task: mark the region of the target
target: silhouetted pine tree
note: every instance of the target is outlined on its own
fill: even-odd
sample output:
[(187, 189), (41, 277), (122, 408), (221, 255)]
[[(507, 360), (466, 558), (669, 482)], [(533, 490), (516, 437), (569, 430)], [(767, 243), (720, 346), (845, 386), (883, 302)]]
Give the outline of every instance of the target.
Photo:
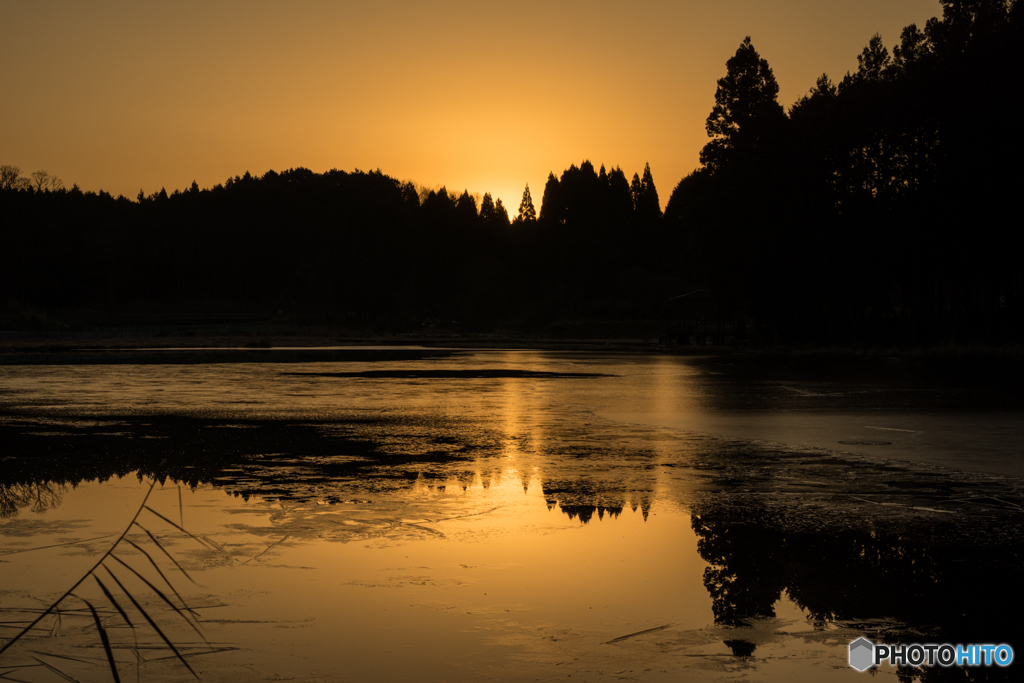
[(536, 222), (537, 218), (535, 208), (530, 193), (529, 187), (527, 182), (521, 201), (518, 214), (515, 221), (520, 224), (532, 224)]
[(477, 225), (478, 219), (478, 211), (475, 199), (468, 193), (468, 189), (464, 191), (455, 202), (454, 211), (455, 219), (459, 228), (463, 230), (470, 230)]
[(541, 210), (539, 219), (542, 225), (549, 226), (554, 226), (563, 225), (565, 221), (565, 204), (562, 194), (560, 181), (551, 171), (546, 182), (543, 196)]
[(650, 168), (649, 163), (646, 163), (641, 183), (641, 201), (639, 209), (644, 221), (650, 225), (654, 225), (662, 216), (662, 212), (658, 195)]
[(503, 205), (502, 201), (500, 198), (495, 201), (495, 224), (500, 227), (510, 227), (510, 221), (507, 210)]
[(480, 214), (480, 218), (483, 225), (489, 227), (493, 225), (497, 218), (497, 213), (494, 201), (490, 193), (485, 193), (481, 203)]
[(758, 54), (748, 35), (732, 57), (726, 62), (727, 75), (718, 81), (714, 106), (706, 121), (706, 131), (713, 139), (701, 150), (700, 161), (714, 172), (734, 158), (749, 154), (761, 148), (774, 137), (778, 136), (787, 116), (777, 100), (779, 88), (768, 62)]
[(630, 184), (630, 193), (634, 212), (637, 214), (641, 214), (641, 208), (644, 204), (643, 195), (643, 185), (638, 173), (635, 173)]
[(616, 227), (620, 231), (624, 230), (632, 221), (633, 205), (630, 189), (630, 184), (621, 168), (617, 166), (608, 174), (606, 210), (610, 220)]

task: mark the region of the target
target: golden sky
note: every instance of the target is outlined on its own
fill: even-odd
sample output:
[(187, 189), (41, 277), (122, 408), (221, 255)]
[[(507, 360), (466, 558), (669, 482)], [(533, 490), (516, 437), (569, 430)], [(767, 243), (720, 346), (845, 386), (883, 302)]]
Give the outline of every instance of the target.
[(496, 2), (461, 0), (290, 1), (114, 2), (0, 1), (0, 93), (0, 164), (19, 165), (24, 175), (41, 168), (84, 190), (104, 189), (116, 195), (188, 188), (193, 179), (205, 188), (248, 170), (255, 175), (302, 165), (315, 171), (377, 169), (402, 180), (500, 196), (513, 216), (528, 181), (538, 209), (546, 176), (586, 159), (623, 168), (629, 178), (649, 161), (663, 206), (676, 183), (698, 165), (698, 152), (707, 140), (704, 124), (726, 62), (747, 34), (775, 72), (785, 107), (807, 92), (822, 71), (838, 81), (877, 31), (891, 51), (902, 27), (942, 13), (937, 0), (655, 0), (651, 1), (559, 0)]

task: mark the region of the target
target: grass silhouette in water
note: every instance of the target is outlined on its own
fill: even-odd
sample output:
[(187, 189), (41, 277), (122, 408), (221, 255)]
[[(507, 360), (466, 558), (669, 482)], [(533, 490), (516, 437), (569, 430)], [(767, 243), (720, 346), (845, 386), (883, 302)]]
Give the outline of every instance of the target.
[[(148, 514), (204, 545), (210, 544), (149, 506), (148, 501), (156, 484), (153, 480), (134, 516), (111, 546), (81, 578), (30, 623), (0, 648), (0, 655), (38, 627), (49, 614), (56, 618), (49, 635), (59, 633), (63, 613), (82, 612), (68, 605), (69, 600), (76, 600), (83, 605), (92, 619), (100, 638), (113, 680), (120, 682), (120, 677), (112, 643), (101, 612), (108, 612), (111, 618), (116, 614), (135, 633), (135, 628), (148, 624), (156, 633), (162, 643), (173, 655), (198, 680), (198, 675), (166, 632), (152, 612), (143, 606), (142, 599), (155, 597), (172, 611), (209, 646), (208, 642), (195, 621), (187, 616), (193, 612), (155, 560), (151, 551), (127, 537), (134, 528), (144, 533), (153, 547), (165, 556), (189, 581), (196, 582), (167, 550), (156, 535), (144, 526), (141, 520)], [(159, 578), (156, 583), (147, 578), (133, 565), (118, 555), (118, 551), (128, 545), (143, 556)], [(125, 583), (130, 574), (149, 589), (132, 591)], [(33, 656), (40, 665), (68, 680), (75, 680), (55, 667)], [(81, 595), (91, 584), (98, 587), (102, 597)], [(14, 671), (24, 667), (13, 666)]]

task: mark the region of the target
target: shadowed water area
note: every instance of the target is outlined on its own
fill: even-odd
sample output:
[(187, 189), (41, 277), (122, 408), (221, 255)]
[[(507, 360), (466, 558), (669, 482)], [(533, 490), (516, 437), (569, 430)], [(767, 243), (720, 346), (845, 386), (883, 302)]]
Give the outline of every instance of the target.
[[(746, 357), (686, 357), (531, 351), (323, 350), (283, 356), (203, 351), (208, 362), (179, 364), (180, 350), (137, 352), (124, 364), (110, 351), (100, 364), (0, 366), (0, 645), (34, 622), (33, 630), (0, 656), (0, 676), (26, 681), (111, 680), (110, 656), (123, 678), (165, 681), (192, 679), (186, 663), (204, 680), (472, 681), (851, 680), (860, 675), (847, 665), (847, 645), (858, 636), (889, 642), (1021, 643), (1022, 559), (1024, 403), (1018, 395), (1019, 373), (996, 363)], [(878, 668), (876, 675), (893, 680), (1014, 680), (1017, 663), (1007, 669)], [(87, 574), (90, 578), (54, 611), (44, 611)]]

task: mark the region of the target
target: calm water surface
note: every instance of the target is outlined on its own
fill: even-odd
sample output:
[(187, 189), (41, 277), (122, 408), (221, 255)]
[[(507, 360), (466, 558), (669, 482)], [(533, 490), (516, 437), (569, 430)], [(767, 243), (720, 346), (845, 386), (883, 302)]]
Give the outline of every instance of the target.
[[(0, 368), (0, 637), (14, 636), (89, 571), (125, 530), (145, 498), (147, 507), (114, 552), (125, 564), (107, 560), (139, 605), (111, 589), (137, 628), (130, 628), (93, 578), (0, 658), (0, 673), (16, 680), (110, 680), (109, 664), (86, 600), (96, 607), (122, 675), (159, 681), (191, 678), (188, 671), (138, 610), (144, 609), (203, 680), (807, 680), (852, 679), (859, 675), (846, 665), (846, 645), (859, 635), (896, 642), (1016, 642), (1021, 626), (1006, 606), (1021, 598), (1020, 407), (1007, 387), (986, 378), (950, 379), (896, 367), (764, 368), (731, 361), (658, 356), (476, 351), (412, 360), (287, 364), (24, 366)], [(190, 610), (174, 612), (130, 570), (166, 585), (140, 549), (146, 548)], [(876, 674), (895, 679), (962, 680), (963, 672), (881, 669)], [(994, 586), (1003, 595), (1002, 606), (978, 598)], [(981, 681), (1010, 672), (983, 670)]]

